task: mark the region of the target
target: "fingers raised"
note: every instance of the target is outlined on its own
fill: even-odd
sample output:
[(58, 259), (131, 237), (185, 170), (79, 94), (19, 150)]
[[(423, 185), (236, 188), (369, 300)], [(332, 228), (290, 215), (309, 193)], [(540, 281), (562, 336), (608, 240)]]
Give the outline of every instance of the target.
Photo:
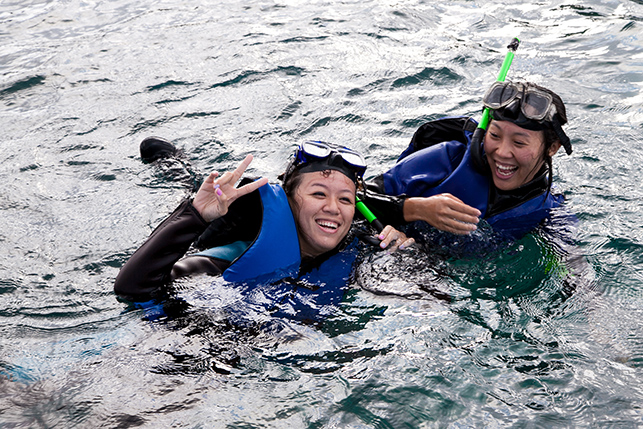
[(217, 172), (211, 173), (206, 179), (193, 199), (193, 205), (205, 220), (210, 221), (226, 214), (230, 205), (238, 198), (251, 192), (266, 184), (268, 180), (263, 178), (243, 186), (239, 188), (235, 188), (235, 184), (239, 181), (253, 159), (253, 155), (247, 155), (237, 168), (231, 172), (227, 172), (220, 176)]
[(250, 154), (248, 154), (235, 170), (226, 172), (216, 181), (220, 186), (227, 185), (233, 186), (240, 179), (247, 168), (252, 161), (254, 157)]
[(257, 180), (247, 184), (237, 189), (238, 194), (237, 196), (239, 197), (250, 193), (261, 187), (268, 183), (268, 179), (266, 178), (261, 178)]
[(245, 171), (253, 159), (253, 155), (252, 154), (248, 154), (240, 164), (232, 173), (232, 183), (236, 183), (242, 176)]

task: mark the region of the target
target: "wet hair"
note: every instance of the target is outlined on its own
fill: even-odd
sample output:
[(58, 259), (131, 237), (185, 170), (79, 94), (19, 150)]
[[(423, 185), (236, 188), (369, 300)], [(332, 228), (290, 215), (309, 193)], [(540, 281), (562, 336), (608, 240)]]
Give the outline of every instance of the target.
[[(550, 192), (553, 180), (553, 171), (552, 158), (549, 154), (549, 150), (556, 142), (560, 142), (559, 136), (554, 129), (553, 125), (549, 120), (543, 123), (544, 127), (543, 131), (544, 135), (544, 139), (543, 158), (549, 170), (548, 185), (547, 184), (548, 193)], [(556, 108), (556, 116), (561, 126), (568, 122), (565, 106), (560, 96), (554, 92), (537, 84), (529, 83), (529, 85), (548, 93), (552, 96), (552, 102)]]
[[(297, 189), (300, 185), (303, 177), (303, 172), (302, 174), (300, 170), (296, 169), (292, 173), (287, 179), (287, 181), (283, 183), (283, 188), (288, 198), (292, 200), (294, 197)], [(332, 170), (325, 170), (320, 172), (322, 174), (326, 177), (330, 176)]]

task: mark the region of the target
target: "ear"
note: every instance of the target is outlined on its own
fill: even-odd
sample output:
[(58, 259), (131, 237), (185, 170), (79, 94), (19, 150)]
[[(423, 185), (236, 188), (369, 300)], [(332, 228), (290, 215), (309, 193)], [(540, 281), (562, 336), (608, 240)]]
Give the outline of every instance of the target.
[(556, 142), (552, 144), (552, 145), (549, 149), (548, 153), (549, 157), (553, 157), (558, 151), (560, 149), (561, 145), (560, 141), (556, 141)]

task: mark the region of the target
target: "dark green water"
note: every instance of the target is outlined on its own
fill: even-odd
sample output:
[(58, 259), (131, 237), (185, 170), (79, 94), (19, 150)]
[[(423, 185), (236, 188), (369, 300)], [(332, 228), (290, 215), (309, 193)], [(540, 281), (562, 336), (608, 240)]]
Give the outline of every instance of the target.
[[(0, 210), (0, 427), (7, 427), (304, 427), (319, 428), (496, 427), (639, 427), (643, 425), (643, 296), (642, 131), (643, 4), (638, 1), (537, 2), (425, 1), (216, 2), (138, 1), (83, 2), (3, 1), (0, 5), (0, 181)], [(574, 154), (555, 156), (555, 178), (579, 220), (572, 247), (539, 232), (483, 259), (448, 259), (411, 253), (398, 257), (371, 255), (360, 268), (353, 290), (337, 316), (319, 329), (275, 320), (273, 331), (256, 330), (251, 323), (232, 333), (219, 304), (236, 300), (233, 292), (214, 296), (206, 280), (193, 280), (192, 307), (177, 319), (151, 323), (116, 299), (111, 288), (118, 269), (163, 217), (187, 195), (189, 186), (140, 161), (137, 146), (145, 136), (158, 135), (173, 139), (196, 171), (225, 170), (251, 152), (256, 156), (251, 173), (276, 178), (295, 145), (305, 137), (347, 143), (367, 154), (371, 176), (390, 166), (421, 122), (445, 115), (478, 114), (482, 93), (495, 78), (510, 38), (523, 40), (509, 77), (537, 81), (557, 91), (567, 103)]]

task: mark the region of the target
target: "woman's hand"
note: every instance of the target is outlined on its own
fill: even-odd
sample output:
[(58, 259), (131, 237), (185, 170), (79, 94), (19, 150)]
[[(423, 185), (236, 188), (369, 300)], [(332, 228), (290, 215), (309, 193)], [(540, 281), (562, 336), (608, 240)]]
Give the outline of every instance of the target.
[(253, 155), (248, 155), (233, 172), (226, 172), (218, 179), (218, 172), (211, 173), (201, 186), (196, 195), (192, 203), (204, 220), (210, 222), (226, 214), (230, 205), (237, 199), (242, 196), (254, 191), (268, 182), (268, 179), (262, 178), (236, 189), (235, 184), (239, 181), (246, 169), (253, 159)]
[(413, 197), (406, 200), (403, 207), (404, 217), (406, 221), (410, 221), (423, 220), (438, 229), (456, 234), (464, 235), (476, 230), (481, 212), (477, 209), (464, 203), (456, 197), (447, 193), (427, 197)]
[(405, 234), (389, 225), (387, 225), (381, 232), (377, 237), (380, 241), (381, 239), (380, 247), (392, 253), (398, 249), (402, 250), (414, 244), (415, 240), (412, 238), (408, 238)]

